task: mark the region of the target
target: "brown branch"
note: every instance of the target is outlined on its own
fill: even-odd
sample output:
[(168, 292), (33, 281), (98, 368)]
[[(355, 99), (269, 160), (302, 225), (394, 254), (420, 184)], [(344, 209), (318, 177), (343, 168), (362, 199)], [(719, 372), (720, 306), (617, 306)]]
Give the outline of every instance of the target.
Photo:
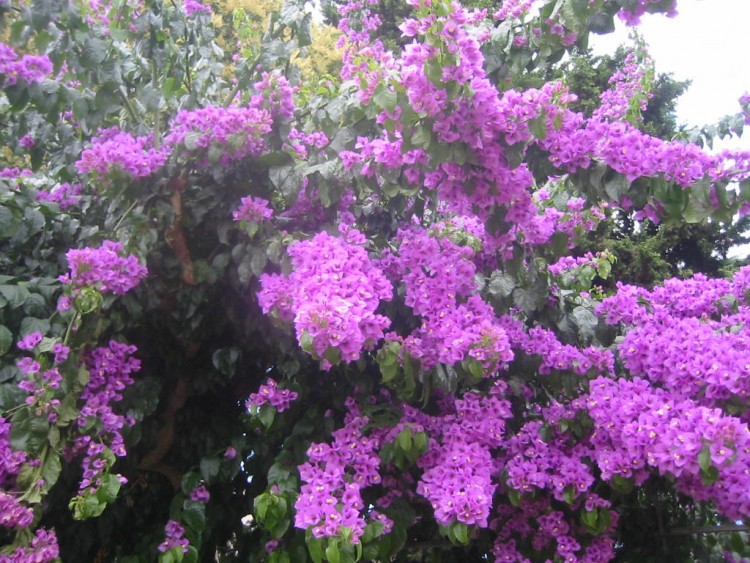
[(183, 209), (181, 196), (181, 192), (187, 183), (183, 178), (177, 177), (171, 180), (169, 184), (173, 191), (171, 198), (172, 207), (175, 214), (173, 223), (166, 233), (166, 240), (169, 246), (171, 247), (182, 267), (182, 282), (188, 285), (196, 285), (193, 263), (182, 226)]
[(157, 435), (155, 445), (151, 450), (142, 460), (138, 468), (163, 474), (169, 479), (170, 483), (176, 491), (181, 487), (181, 474), (173, 467), (161, 461), (171, 448), (174, 442), (176, 434), (176, 414), (184, 405), (187, 399), (188, 391), (188, 382), (182, 375), (178, 373), (178, 381), (170, 396), (165, 415), (165, 423)]

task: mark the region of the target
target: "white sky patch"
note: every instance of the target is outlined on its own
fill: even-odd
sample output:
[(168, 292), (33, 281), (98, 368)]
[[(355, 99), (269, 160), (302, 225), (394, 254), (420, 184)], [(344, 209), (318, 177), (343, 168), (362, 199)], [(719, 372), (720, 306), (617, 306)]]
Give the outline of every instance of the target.
[[(678, 15), (674, 18), (668, 18), (660, 14), (644, 15), (638, 29), (648, 45), (658, 73), (671, 73), (679, 80), (691, 79), (692, 83), (685, 94), (679, 98), (677, 106), (677, 122), (691, 127), (713, 124), (726, 115), (736, 114), (740, 109), (738, 99), (744, 93), (750, 91), (750, 35), (747, 31), (747, 25), (750, 21), (750, 0), (677, 0)], [(590, 35), (590, 46), (597, 55), (613, 54), (619, 45), (628, 41), (629, 29), (616, 18), (616, 32), (604, 36)], [(746, 127), (743, 138), (715, 142), (714, 150), (731, 149), (750, 150), (750, 129)], [(750, 255), (750, 244), (730, 248), (729, 257), (744, 258)]]
[[(745, 92), (750, 91), (750, 35), (746, 29), (750, 18), (750, 0), (677, 0), (678, 15), (672, 19), (660, 14), (645, 14), (638, 29), (649, 46), (649, 51), (655, 62), (657, 73), (671, 73), (679, 80), (691, 79), (692, 83), (687, 92), (680, 97), (677, 107), (678, 122), (690, 126), (700, 126), (714, 123), (724, 116), (737, 113), (740, 108), (737, 100)], [(613, 54), (618, 45), (628, 41), (628, 28), (618, 20), (616, 33), (600, 36), (592, 34), (590, 44), (596, 54)], [(734, 148), (750, 150), (750, 131), (746, 131), (742, 138), (729, 143), (722, 143), (721, 148)]]

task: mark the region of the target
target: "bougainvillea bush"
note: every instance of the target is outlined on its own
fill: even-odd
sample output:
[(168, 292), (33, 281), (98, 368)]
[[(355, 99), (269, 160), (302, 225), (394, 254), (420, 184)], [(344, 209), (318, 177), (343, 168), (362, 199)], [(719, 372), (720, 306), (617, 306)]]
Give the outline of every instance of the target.
[[(605, 295), (595, 282), (608, 278), (615, 255), (576, 252), (576, 241), (617, 208), (655, 222), (729, 221), (750, 206), (750, 153), (711, 153), (695, 143), (651, 137), (639, 128), (654, 71), (645, 47), (638, 42), (590, 118), (569, 109), (573, 97), (563, 81), (528, 89), (524, 84), (620, 18), (632, 26), (651, 12), (674, 12), (674, 2), (647, 0), (506, 0), (491, 10), (471, 10), (445, 0), (409, 0), (398, 51), (387, 51), (379, 38), (377, 4), (369, 0), (340, 3), (341, 76), (302, 81), (293, 61), (306, 57), (313, 13), (302, 1), (287, 1), (262, 33), (246, 11), (198, 2), (1, 1), (0, 73), (3, 148), (0, 196), (0, 561), (331, 561), (609, 561), (639, 547), (628, 534), (658, 493), (684, 512), (704, 510), (716, 523), (750, 517), (750, 270), (741, 269), (730, 279), (667, 280), (651, 289), (624, 285)], [(645, 530), (653, 545), (666, 546), (677, 515), (659, 513), (659, 527)], [(714, 130), (739, 135), (749, 119), (746, 97), (741, 111)], [(742, 556), (741, 537), (724, 556)]]

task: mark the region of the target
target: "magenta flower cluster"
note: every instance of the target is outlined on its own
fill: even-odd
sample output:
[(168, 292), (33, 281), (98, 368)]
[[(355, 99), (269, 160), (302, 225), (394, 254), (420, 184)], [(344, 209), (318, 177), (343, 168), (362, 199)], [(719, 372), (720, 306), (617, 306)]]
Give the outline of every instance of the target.
[(116, 127), (102, 131), (92, 139), (90, 148), (84, 150), (76, 164), (79, 174), (90, 174), (101, 179), (105, 179), (122, 174), (130, 178), (140, 178), (150, 176), (164, 165), (169, 155), (169, 150), (165, 148), (158, 149), (154, 147), (152, 137), (148, 136), (134, 137), (130, 134)]
[[(438, 225), (430, 230), (414, 225), (401, 230), (397, 236), (398, 250), (384, 255), (381, 262), (395, 283), (402, 283), (405, 288), (405, 303), (422, 321), (422, 325), (403, 339), (404, 347), (412, 358), (418, 359), (425, 368), (430, 368), (439, 363), (454, 365), (468, 359), (476, 360), (481, 364), (485, 375), (490, 375), (513, 359), (508, 339), (503, 328), (496, 322), (494, 313), (489, 305), (479, 297), (474, 281), (476, 270), (474, 262), (476, 254), (472, 246), (455, 243), (454, 239), (462, 243), (478, 243), (480, 239), (471, 233), (459, 234), (455, 224), (448, 225)], [(402, 339), (394, 335), (388, 338)]]
[(588, 266), (589, 267), (597, 267), (596, 257), (590, 252), (579, 257), (567, 256), (562, 257), (556, 262), (548, 266), (548, 271), (557, 277), (565, 272)]
[(377, 439), (363, 435), (363, 430), (369, 419), (362, 415), (352, 398), (346, 400), (349, 408), (344, 427), (334, 432), (332, 444), (313, 443), (307, 451), (308, 461), (299, 467), (300, 478), (304, 483), (295, 504), (295, 527), (310, 530), (315, 538), (339, 536), (343, 534), (342, 528), (347, 528), (350, 543), (358, 543), (366, 525), (366, 519), (383, 522), (387, 533), (392, 523), (374, 510), (364, 515), (365, 507), (361, 492), (364, 488), (380, 483), (381, 479), (379, 470), (380, 460), (378, 453), (380, 443)]
[[(32, 509), (22, 504), (19, 499), (21, 493), (15, 490), (17, 476), (21, 470), (24, 463), (28, 461), (26, 452), (14, 450), (10, 443), (11, 423), (4, 418), (0, 416), (0, 527), (10, 530), (17, 530), (27, 528), (31, 525), (34, 519), (34, 513)], [(28, 546), (18, 548), (9, 554), (0, 554), (0, 563), (13, 563), (21, 561), (33, 561), (43, 563), (51, 562), (59, 557), (59, 550), (55, 533), (41, 528), (35, 531)]]
[(442, 416), (425, 423), (429, 428), (432, 439), (430, 449), (418, 460), (418, 464), (424, 471), (416, 489), (417, 493), (428, 499), (433, 507), (436, 522), (446, 526), (458, 521), (471, 526), (486, 528), (493, 504), (498, 466), (493, 459), (492, 451), (504, 443), (505, 435), (505, 420), (511, 416), (510, 404), (500, 396), (505, 389), (504, 385), (495, 386), (494, 395), (484, 396), (474, 393), (467, 393), (460, 399), (455, 400), (451, 408)]
[(310, 148), (319, 150), (327, 146), (329, 140), (325, 133), (318, 131), (310, 133), (306, 133), (292, 127), (287, 138), (287, 143), (292, 150), (297, 153), (298, 157), (302, 159), (307, 159)]
[[(634, 0), (636, 1), (630, 2), (618, 12), (618, 16), (628, 25), (637, 25), (644, 14), (648, 12), (651, 5), (661, 4), (664, 0)], [(669, 4), (667, 14), (671, 17), (675, 16), (677, 12), (676, 8), (677, 0), (671, 0)]]
[(25, 547), (19, 547), (8, 555), (4, 554), (0, 554), (0, 563), (17, 563), (21, 562), (46, 563), (51, 563), (59, 560), (59, 549), (55, 532), (52, 530), (47, 530), (40, 528), (35, 531), (33, 536), (29, 545)]
[(15, 85), (19, 79), (24, 81), (29, 84), (40, 82), (53, 71), (53, 65), (49, 58), (45, 55), (31, 55), (27, 54), (20, 57), (13, 48), (4, 43), (0, 42), (0, 75), (5, 85)]
[(260, 81), (254, 84), (254, 88), (257, 93), (252, 96), (250, 102), (250, 107), (258, 110), (267, 112), (272, 119), (276, 118), (287, 120), (293, 116), (295, 108), (294, 99), (295, 90), (286, 78), (279, 72), (262, 72)]
[(41, 189), (37, 195), (37, 201), (42, 201), (56, 203), (62, 211), (66, 211), (79, 203), (81, 195), (83, 191), (83, 186), (79, 183), (72, 184), (68, 183), (63, 183), (47, 191)]
[(538, 356), (541, 360), (538, 370), (541, 375), (551, 374), (553, 370), (562, 371), (571, 371), (580, 375), (585, 375), (591, 373), (606, 375), (614, 374), (614, 357), (611, 351), (594, 346), (581, 349), (575, 346), (561, 343), (552, 331), (539, 326), (527, 329), (521, 321), (510, 316), (506, 315), (499, 320), (508, 335), (513, 349), (521, 351), (530, 356)]
[(90, 352), (85, 359), (85, 364), (90, 374), (90, 379), (81, 394), (82, 405), (76, 422), (81, 435), (74, 441), (73, 452), (85, 451), (83, 463), (84, 472), (80, 487), (82, 493), (94, 494), (100, 483), (100, 476), (111, 468), (106, 458), (105, 447), (117, 457), (124, 457), (126, 453), (124, 442), (121, 432), (124, 426), (134, 424), (131, 419), (115, 412), (114, 405), (122, 400), (122, 392), (134, 382), (132, 375), (140, 370), (140, 360), (133, 357), (137, 347), (112, 340), (106, 347), (99, 347)]
[(196, 0), (184, 0), (184, 7), (185, 13), (188, 17), (192, 16), (196, 14), (211, 14), (212, 10), (211, 6), (206, 5)]
[(274, 210), (269, 207), (269, 202), (265, 199), (253, 196), (248, 196), (241, 199), (241, 205), (234, 211), (233, 216), (234, 221), (246, 221), (258, 223), (271, 219)]
[(619, 346), (619, 353), (626, 368), (633, 374), (645, 377), (653, 383), (664, 387), (676, 399), (699, 397), (699, 403), (708, 407), (723, 406), (732, 399), (746, 400), (750, 394), (750, 335), (747, 328), (750, 312), (747, 303), (746, 284), (749, 268), (744, 268), (737, 273), (734, 280), (709, 279), (700, 274), (686, 280), (669, 279), (651, 291), (619, 284), (617, 294), (605, 300), (598, 310), (611, 323), (620, 323), (630, 328)]
[(297, 241), (287, 249), (292, 260), (293, 272), (289, 275), (265, 274), (260, 277), (261, 287), (257, 297), (264, 313), (273, 313), (282, 319), (293, 320), (298, 340), (307, 351), (320, 360), (324, 369), (329, 369), (338, 358), (347, 362), (355, 361), (364, 350), (372, 349), (383, 336), (383, 331), (391, 321), (375, 312), (382, 300), (389, 300), (392, 295), (392, 287), (378, 267), (373, 263), (364, 247), (365, 238), (358, 230), (342, 227), (341, 236), (332, 236), (325, 232), (320, 233), (308, 241)]
[(59, 277), (59, 281), (71, 287), (74, 291), (86, 287), (93, 287), (104, 293), (111, 293), (122, 295), (135, 287), (147, 274), (147, 270), (134, 255), (124, 255), (122, 243), (110, 241), (104, 241), (99, 248), (70, 249), (66, 254), (70, 272)]
[(174, 548), (178, 548), (183, 553), (187, 553), (189, 544), (188, 539), (184, 537), (185, 531), (182, 525), (178, 522), (174, 520), (169, 520), (165, 526), (165, 539), (158, 547), (158, 551), (163, 553), (169, 551)]
[(289, 409), (292, 401), (295, 401), (298, 397), (298, 393), (287, 389), (282, 389), (278, 387), (278, 383), (272, 378), (268, 378), (265, 383), (261, 385), (257, 393), (251, 393), (244, 406), (249, 410), (255, 408), (259, 408), (269, 403), (277, 412), (282, 412)]
[(594, 112), (592, 117), (597, 120), (607, 120), (614, 121), (626, 119), (636, 123), (642, 121), (640, 111), (646, 110), (648, 97), (650, 97), (648, 81), (653, 70), (653, 62), (642, 48), (634, 52), (628, 53), (623, 62), (623, 66), (614, 73), (609, 82), (612, 87), (601, 94), (601, 104)]
[[(746, 423), (719, 410), (702, 406), (691, 400), (675, 400), (670, 393), (654, 387), (646, 380), (637, 377), (632, 380), (598, 378), (592, 382), (586, 406), (596, 425), (591, 441), (593, 448), (592, 457), (606, 480), (616, 475), (641, 482), (647, 477), (647, 468), (653, 468), (663, 475), (669, 474), (675, 478), (678, 489), (698, 500), (713, 500), (722, 514), (734, 519), (746, 517), (750, 512), (750, 470), (750, 431)], [(702, 481), (701, 452), (707, 452), (707, 463), (719, 471), (715, 482), (707, 484)]]
[(229, 107), (209, 106), (193, 110), (180, 110), (172, 121), (169, 132), (165, 137), (165, 144), (174, 148), (176, 154), (199, 154), (210, 159), (211, 151), (216, 151), (219, 163), (226, 165), (249, 156), (258, 156), (265, 148), (264, 135), (271, 131), (271, 116), (266, 110), (253, 107)]

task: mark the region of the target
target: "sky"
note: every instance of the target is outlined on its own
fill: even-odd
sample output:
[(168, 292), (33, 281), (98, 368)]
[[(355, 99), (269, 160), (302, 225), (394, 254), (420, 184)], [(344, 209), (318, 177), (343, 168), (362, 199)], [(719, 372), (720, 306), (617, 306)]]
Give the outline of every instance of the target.
[[(737, 113), (740, 109), (737, 100), (745, 92), (750, 90), (750, 0), (677, 0), (678, 15), (672, 19), (660, 14), (645, 14), (638, 29), (645, 39), (655, 63), (657, 73), (673, 73), (678, 80), (691, 79), (693, 84), (680, 99), (677, 108), (678, 122), (693, 126), (715, 123), (725, 115)], [(620, 43), (627, 43), (628, 28), (618, 21), (617, 32), (602, 36), (592, 35), (590, 45), (596, 54), (611, 54)], [(750, 130), (741, 139), (722, 144), (720, 148), (739, 148), (750, 151)]]

